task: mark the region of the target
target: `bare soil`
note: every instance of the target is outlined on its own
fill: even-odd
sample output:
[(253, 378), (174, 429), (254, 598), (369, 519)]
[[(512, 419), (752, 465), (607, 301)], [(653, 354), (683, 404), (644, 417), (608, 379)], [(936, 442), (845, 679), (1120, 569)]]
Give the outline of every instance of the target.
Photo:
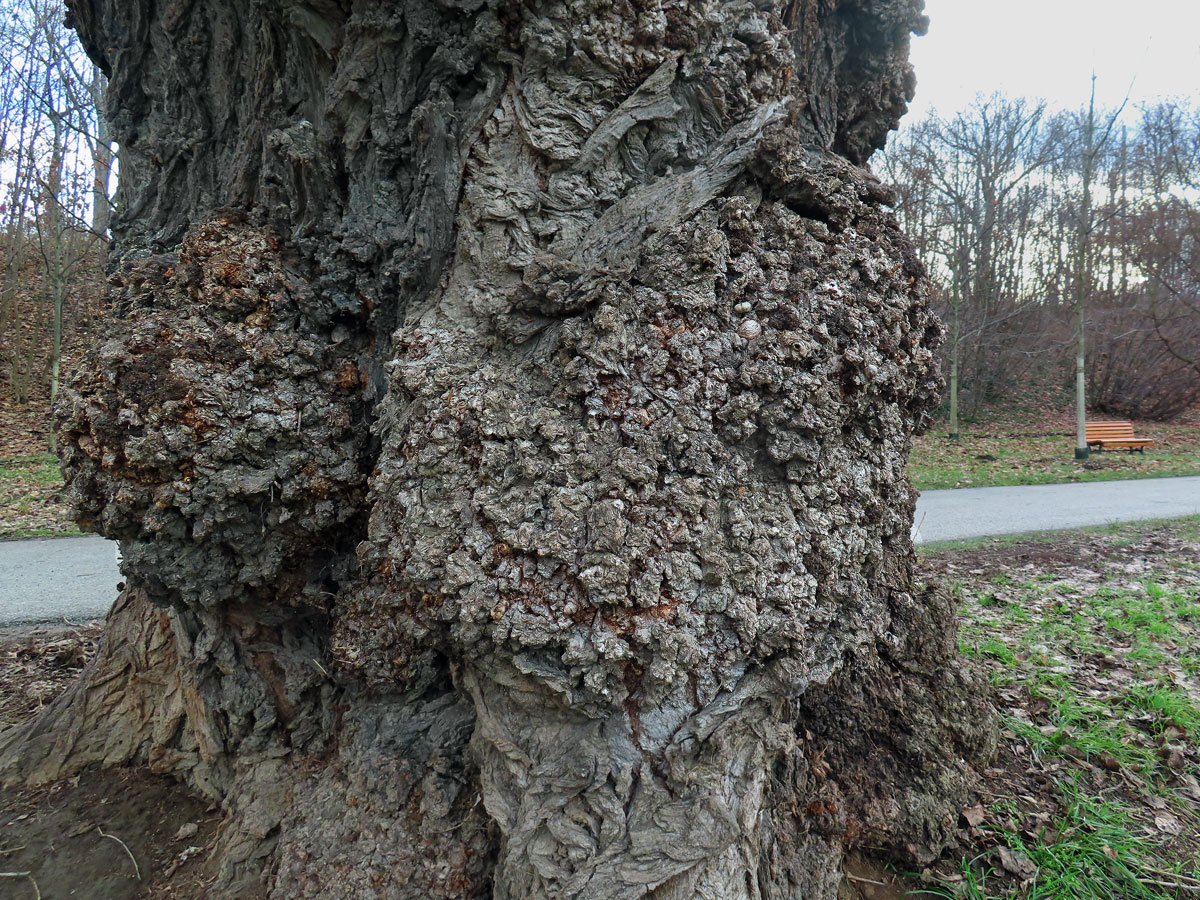
[[(0, 789), (0, 898), (7, 900), (203, 900), (214, 875), (206, 868), (207, 854), (219, 826), (220, 812), (169, 779), (134, 769), (91, 770), (76, 778), (38, 790)], [(28, 719), (73, 683), (99, 643), (99, 624), (77, 629), (44, 628), (23, 634), (0, 634), (0, 729)]]
[(136, 770), (121, 769), (95, 772), (37, 791), (0, 790), (0, 855), (6, 875), (0, 881), (0, 896), (47, 900), (138, 900), (142, 898), (195, 900), (206, 897), (211, 876), (204, 868), (205, 850), (211, 843), (219, 822), (219, 814), (169, 780)]

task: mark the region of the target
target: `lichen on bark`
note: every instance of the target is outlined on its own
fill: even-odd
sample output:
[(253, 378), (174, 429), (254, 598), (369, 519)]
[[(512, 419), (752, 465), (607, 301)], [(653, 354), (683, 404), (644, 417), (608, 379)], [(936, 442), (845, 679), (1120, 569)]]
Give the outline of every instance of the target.
[[(112, 77), (112, 116), (123, 138), (123, 213), (113, 256), (114, 325), (66, 393), (61, 456), (84, 520), (122, 543), (128, 587), (97, 664), (44, 718), (2, 739), (5, 777), (44, 781), (97, 762), (141, 761), (175, 773), (226, 806), (223, 889), (232, 894), (265, 882), (275, 897), (834, 898), (848, 846), (924, 861), (944, 844), (993, 737), (980, 686), (957, 664), (950, 603), (914, 583), (907, 453), (939, 390), (925, 277), (865, 164), (911, 96), (908, 36), (923, 27), (919, 0), (545, 2), (312, 0), (75, 0), (69, 6), (87, 46)], [(54, 739), (56, 722), (84, 740)]]

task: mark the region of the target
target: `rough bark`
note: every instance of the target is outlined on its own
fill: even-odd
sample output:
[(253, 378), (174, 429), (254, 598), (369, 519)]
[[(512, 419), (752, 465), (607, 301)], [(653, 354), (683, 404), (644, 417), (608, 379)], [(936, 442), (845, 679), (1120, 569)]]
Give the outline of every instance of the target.
[(122, 542), (128, 586), (110, 620), (103, 652), (78, 686), (30, 726), (0, 738), (5, 777), (46, 782), (97, 763), (142, 762), (176, 774), (226, 806), (222, 890), (294, 898), (835, 898), (846, 847), (926, 860), (944, 844), (993, 736), (980, 691), (956, 661), (951, 605), (913, 582), (906, 452), (936, 399), (938, 326), (928, 310), (924, 274), (886, 207), (889, 195), (861, 165), (901, 115), (912, 87), (908, 35), (923, 26), (918, 0), (628, 2), (73, 0), (73, 21), (111, 82), (110, 118), (123, 151), (120, 215), (114, 225), (112, 328), (66, 394), (59, 435), (70, 488), (87, 525)]

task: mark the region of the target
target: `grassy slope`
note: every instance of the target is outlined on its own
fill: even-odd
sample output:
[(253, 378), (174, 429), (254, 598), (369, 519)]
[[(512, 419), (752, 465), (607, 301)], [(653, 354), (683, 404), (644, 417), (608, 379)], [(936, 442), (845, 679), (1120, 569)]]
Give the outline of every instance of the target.
[(0, 458), (0, 540), (36, 536), (59, 536), (80, 533), (71, 520), (69, 511), (59, 498), (63, 481), (56, 458), (49, 454)]
[(1060, 423), (1036, 423), (996, 420), (963, 431), (959, 444), (949, 441), (942, 426), (916, 439), (908, 470), (917, 488), (923, 490), (1001, 485), (1059, 483), (1200, 474), (1200, 423), (1135, 423), (1135, 434), (1158, 442), (1143, 454), (1123, 451), (1093, 454), (1084, 462), (1074, 460), (1074, 434)]
[(926, 574), (945, 582), (962, 599), (960, 643), (964, 656), (984, 670), (993, 685), (1003, 730), (999, 758), (986, 773), (980, 805), (964, 811), (960, 847), (931, 872), (945, 897), (1104, 900), (1111, 898), (1155, 900), (1200, 894), (1200, 543), (1200, 517), (1176, 522), (1119, 526), (1082, 532), (949, 545), (921, 552)]

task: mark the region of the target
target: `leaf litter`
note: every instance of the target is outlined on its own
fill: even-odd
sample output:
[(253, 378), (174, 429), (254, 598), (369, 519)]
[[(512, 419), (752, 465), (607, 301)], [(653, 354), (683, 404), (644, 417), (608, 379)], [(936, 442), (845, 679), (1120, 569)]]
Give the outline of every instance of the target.
[[(1171, 897), (1200, 895), (1200, 518), (1175, 522), (995, 541), (929, 551), (921, 557), (922, 577), (943, 582), (961, 597), (960, 643), (965, 657), (990, 678), (1002, 729), (999, 754), (980, 782), (980, 802), (961, 810), (959, 844), (923, 874), (953, 897)], [(1104, 878), (1125, 879), (1123, 887), (1084, 887), (1096, 860), (1110, 864)]]

